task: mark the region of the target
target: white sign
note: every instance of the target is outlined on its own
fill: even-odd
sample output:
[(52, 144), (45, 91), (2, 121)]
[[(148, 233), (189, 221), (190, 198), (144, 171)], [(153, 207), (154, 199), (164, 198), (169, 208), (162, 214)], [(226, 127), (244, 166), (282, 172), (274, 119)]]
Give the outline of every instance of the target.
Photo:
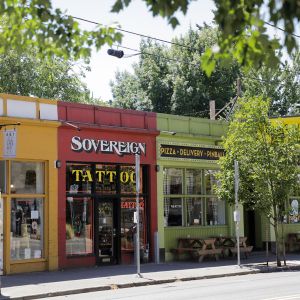
[(3, 131), (4, 137), (3, 158), (4, 157), (8, 157), (13, 158), (11, 157), (16, 157), (16, 147), (17, 137), (17, 133), (15, 129), (12, 130), (7, 130)]
[(81, 137), (77, 136), (73, 136), (71, 142), (71, 150), (76, 152), (80, 152), (84, 151), (88, 153), (94, 152), (97, 153), (115, 153), (120, 156), (124, 155), (137, 154), (146, 154), (146, 147), (145, 143), (136, 142), (114, 141), (102, 140), (98, 140), (86, 138), (82, 139)]

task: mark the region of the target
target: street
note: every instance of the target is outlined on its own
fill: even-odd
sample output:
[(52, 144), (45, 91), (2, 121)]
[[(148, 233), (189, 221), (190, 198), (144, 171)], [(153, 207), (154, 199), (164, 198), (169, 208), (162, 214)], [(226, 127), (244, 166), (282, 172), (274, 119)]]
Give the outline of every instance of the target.
[(219, 278), (202, 280), (188, 281), (182, 282), (180, 281), (169, 284), (165, 284), (132, 288), (128, 288), (97, 292), (74, 295), (58, 297), (48, 298), (53, 300), (70, 299), (68, 300), (87, 299), (91, 300), (96, 299), (141, 299), (145, 300), (149, 299), (154, 300), (162, 299), (166, 300), (171, 299), (173, 300), (178, 299), (206, 299), (204, 300), (212, 299), (216, 300), (219, 299), (226, 300), (240, 299), (279, 300), (300, 299), (300, 272), (283, 272), (259, 274)]

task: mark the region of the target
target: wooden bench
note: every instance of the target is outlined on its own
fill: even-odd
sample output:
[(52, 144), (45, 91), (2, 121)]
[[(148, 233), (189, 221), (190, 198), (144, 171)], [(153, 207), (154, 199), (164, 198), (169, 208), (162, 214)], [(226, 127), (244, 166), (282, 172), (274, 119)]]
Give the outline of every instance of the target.
[[(239, 250), (240, 248), (240, 253), (244, 253), (245, 257), (247, 258), (253, 249), (253, 246), (247, 246), (246, 243), (247, 237), (240, 237), (239, 241), (240, 245)], [(237, 255), (237, 244), (235, 241), (235, 246), (229, 248), (231, 252), (233, 255)]]
[(179, 259), (179, 255), (182, 254), (186, 254), (186, 253), (192, 256), (193, 257), (195, 257), (197, 254), (197, 250), (199, 249), (195, 248), (184, 248), (180, 247), (182, 248), (176, 248), (170, 249), (171, 253), (175, 254), (174, 255), (176, 260)]
[(211, 255), (215, 256), (216, 261), (217, 260), (219, 259), (219, 255), (221, 255), (223, 250), (224, 249), (218, 248), (214, 248), (210, 249), (201, 249), (197, 250), (197, 254), (199, 255), (199, 262), (202, 262), (205, 257)]

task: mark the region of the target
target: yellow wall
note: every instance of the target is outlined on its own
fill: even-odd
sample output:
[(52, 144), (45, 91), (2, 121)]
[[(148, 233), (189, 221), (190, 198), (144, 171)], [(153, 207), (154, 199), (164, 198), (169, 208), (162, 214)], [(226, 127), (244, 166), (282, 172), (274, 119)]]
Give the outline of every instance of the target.
[[(36, 119), (14, 118), (0, 116), (0, 124), (15, 123), (20, 122), (21, 126), (16, 126), (17, 134), (17, 155), (11, 160), (25, 161), (40, 161), (45, 163), (45, 194), (44, 217), (44, 258), (39, 259), (18, 261), (10, 262), (10, 201), (11, 197), (8, 188), (8, 193), (3, 195), (5, 204), (4, 223), (4, 270), (6, 274), (13, 273), (27, 272), (47, 270), (53, 270), (58, 268), (58, 199), (57, 201), (58, 187), (57, 170), (54, 163), (57, 158), (57, 128), (60, 123), (55, 121), (38, 120), (38, 111)], [(10, 160), (3, 158), (3, 138), (1, 135), (0, 140), (0, 158), (6, 160)], [(33, 102), (34, 98), (12, 96), (15, 98)], [(7, 128), (12, 129), (13, 125)], [(3, 99), (3, 93), (0, 97)]]

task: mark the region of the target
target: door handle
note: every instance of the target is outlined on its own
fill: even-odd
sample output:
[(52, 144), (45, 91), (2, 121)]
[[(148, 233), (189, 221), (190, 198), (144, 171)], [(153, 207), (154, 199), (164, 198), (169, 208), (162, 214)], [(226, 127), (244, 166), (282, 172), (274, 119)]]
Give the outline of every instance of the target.
[(117, 229), (113, 228), (113, 237), (117, 236), (116, 235), (116, 230)]

